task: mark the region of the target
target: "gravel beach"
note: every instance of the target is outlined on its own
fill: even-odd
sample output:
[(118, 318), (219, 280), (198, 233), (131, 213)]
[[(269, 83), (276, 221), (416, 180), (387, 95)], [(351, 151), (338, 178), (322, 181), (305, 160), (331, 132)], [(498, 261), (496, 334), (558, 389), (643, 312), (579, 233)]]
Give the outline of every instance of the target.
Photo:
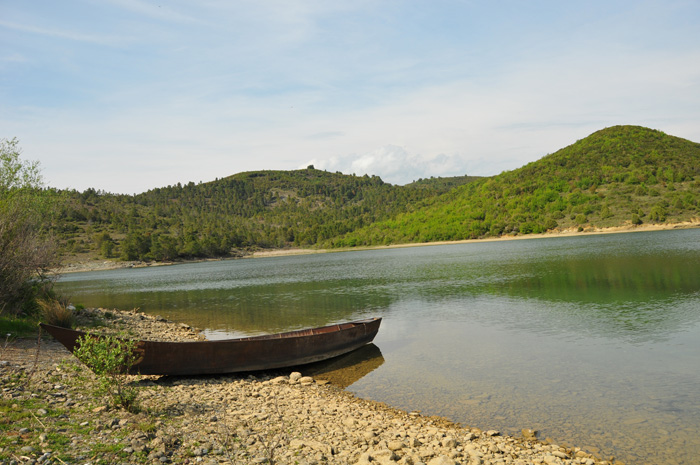
[[(129, 377), (138, 387), (140, 413), (131, 413), (110, 407), (107, 399), (95, 397), (80, 376), (92, 376), (72, 355), (45, 334), (37, 352), (37, 341), (25, 340), (10, 341), (0, 348), (1, 398), (0, 426), (7, 436), (0, 440), (0, 464), (41, 463), (191, 463), (214, 464), (222, 463), (333, 464), (410, 464), (442, 465), (465, 464), (570, 464), (601, 465), (610, 463), (578, 449), (540, 442), (533, 431), (523, 430), (523, 437), (503, 437), (496, 431), (484, 431), (455, 424), (441, 418), (424, 416), (416, 412), (405, 412), (380, 403), (359, 399), (326, 380), (307, 377), (303, 371), (266, 373), (238, 376), (195, 377)], [(204, 338), (196, 329), (135, 311), (89, 309), (80, 311), (78, 327), (97, 319), (107, 323), (104, 327), (95, 328), (95, 332), (118, 332), (145, 339), (158, 340), (195, 340)]]

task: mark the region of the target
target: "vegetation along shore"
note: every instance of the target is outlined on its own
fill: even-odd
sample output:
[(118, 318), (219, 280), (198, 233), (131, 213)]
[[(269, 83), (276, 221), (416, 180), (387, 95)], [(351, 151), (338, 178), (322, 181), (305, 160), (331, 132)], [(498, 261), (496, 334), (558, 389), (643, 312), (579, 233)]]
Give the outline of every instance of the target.
[[(609, 463), (575, 447), (554, 444), (538, 439), (535, 431), (523, 429), (522, 437), (504, 437), (496, 431), (484, 431), (455, 424), (443, 419), (395, 409), (383, 404), (359, 399), (318, 375), (314, 379), (301, 372), (269, 372), (240, 376), (194, 377), (128, 377), (128, 388), (135, 390), (136, 400), (128, 410), (118, 407), (109, 395), (95, 395), (96, 376), (59, 344), (44, 336), (38, 349), (36, 339), (7, 340), (0, 355), (2, 375), (2, 398), (0, 405), (0, 463), (187, 463), (370, 464), (570, 464), (601, 465)], [(77, 312), (78, 326), (102, 333), (110, 332), (157, 340), (195, 340), (203, 338), (196, 329), (135, 311), (83, 309)]]

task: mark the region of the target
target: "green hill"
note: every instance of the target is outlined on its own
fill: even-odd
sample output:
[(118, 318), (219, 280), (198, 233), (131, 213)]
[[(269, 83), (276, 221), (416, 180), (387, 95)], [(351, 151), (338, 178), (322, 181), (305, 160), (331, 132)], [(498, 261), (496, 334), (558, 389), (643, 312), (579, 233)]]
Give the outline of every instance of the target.
[(470, 239), (506, 235), (516, 235), (574, 228), (579, 230), (647, 223), (681, 222), (700, 216), (700, 144), (667, 135), (659, 131), (633, 126), (616, 126), (599, 131), (569, 146), (521, 168), (460, 186), (430, 201), (429, 205), (365, 227), (341, 237), (326, 241), (323, 245), (335, 247)]
[(110, 194), (89, 189), (82, 193), (74, 191), (66, 193), (56, 230), (65, 256), (120, 258), (126, 260), (169, 260), (185, 258), (230, 256), (240, 249), (297, 246), (311, 246), (411, 209), (428, 199), (474, 179), (466, 176), (453, 178), (433, 178), (405, 186), (396, 186), (385, 183), (377, 176), (352, 176), (310, 169), (306, 170), (245, 172), (207, 183), (180, 185), (157, 188), (135, 196)]
[(641, 127), (617, 126), (600, 131), (524, 167), (488, 178), (462, 177), (422, 179), (405, 186), (389, 185), (376, 176), (352, 176), (315, 170), (245, 172), (206, 183), (168, 186), (132, 196), (110, 194), (94, 190), (61, 192), (59, 217), (53, 226), (65, 256), (117, 258), (128, 260), (159, 260), (231, 256), (243, 249), (290, 247), (336, 247), (455, 240), (546, 232), (550, 230), (579, 230), (647, 223), (675, 223), (700, 217), (700, 144)]

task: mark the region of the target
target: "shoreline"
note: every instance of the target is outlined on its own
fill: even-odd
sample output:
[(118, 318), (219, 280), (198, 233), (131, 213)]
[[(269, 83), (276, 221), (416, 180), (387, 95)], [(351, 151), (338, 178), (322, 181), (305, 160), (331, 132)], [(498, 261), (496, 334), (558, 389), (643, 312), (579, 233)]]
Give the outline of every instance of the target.
[(57, 275), (70, 273), (135, 268), (142, 268), (164, 266), (170, 266), (179, 264), (229, 260), (264, 258), (271, 258), (275, 257), (369, 250), (377, 250), (459, 244), (552, 238), (640, 232), (663, 231), (679, 229), (693, 229), (700, 228), (700, 218), (695, 220), (678, 223), (673, 223), (630, 225), (602, 228), (586, 228), (582, 231), (572, 228), (535, 234), (519, 235), (509, 235), (490, 238), (472, 239), (453, 241), (442, 241), (371, 246), (361, 246), (330, 249), (288, 248), (261, 250), (243, 253), (234, 257), (182, 260), (167, 262), (145, 262), (137, 261), (123, 262), (103, 259), (99, 260), (83, 260), (68, 264), (53, 271)]
[[(54, 457), (61, 462), (84, 461), (159, 463), (237, 463), (399, 465), (495, 465), (499, 464), (606, 465), (614, 461), (605, 461), (578, 448), (538, 440), (536, 431), (523, 429), (521, 437), (503, 436), (496, 430), (486, 431), (457, 424), (443, 418), (404, 411), (379, 402), (362, 399), (321, 378), (302, 377), (304, 366), (297, 373), (281, 370), (248, 374), (201, 377), (129, 377), (138, 388), (142, 412), (130, 413), (110, 407), (105, 399), (93, 396), (66, 366), (78, 362), (62, 346), (46, 336), (40, 352), (36, 350), (36, 341), (24, 340), (0, 352), (3, 403), (28, 420), (10, 423), (7, 442), (0, 442), (0, 463), (17, 458), (16, 463), (36, 461), (40, 463)], [(107, 323), (96, 332), (126, 331), (131, 337), (170, 340), (201, 340), (201, 334), (195, 329), (136, 311), (88, 309), (79, 312), (84, 323), (96, 319)], [(33, 377), (24, 383), (12, 382), (14, 375), (36, 370)]]

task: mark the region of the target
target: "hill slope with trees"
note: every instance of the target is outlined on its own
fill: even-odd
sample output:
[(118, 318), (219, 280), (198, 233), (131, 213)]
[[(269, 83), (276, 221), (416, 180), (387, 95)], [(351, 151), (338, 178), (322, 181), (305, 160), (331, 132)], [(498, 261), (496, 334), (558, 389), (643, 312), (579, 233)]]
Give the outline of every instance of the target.
[(551, 230), (575, 229), (579, 230), (650, 223), (676, 223), (700, 217), (700, 144), (667, 135), (660, 131), (634, 126), (615, 126), (597, 132), (569, 146), (521, 168), (461, 186), (431, 200), (430, 204), (411, 212), (402, 213), (389, 220), (370, 225), (341, 237), (326, 241), (323, 245), (332, 247), (458, 240), (545, 232)]
[(206, 183), (168, 186), (132, 196), (110, 194), (90, 189), (84, 192), (62, 192), (59, 218), (54, 225), (64, 256), (72, 255), (137, 260), (169, 261), (179, 259), (234, 256), (241, 250), (255, 248), (309, 247), (340, 247), (457, 240), (527, 234), (561, 230), (584, 230), (654, 223), (678, 223), (700, 217), (700, 144), (638, 126), (616, 126), (602, 130), (526, 166), (488, 178), (463, 177), (422, 179), (406, 186), (389, 185), (376, 176), (352, 176), (313, 169), (241, 173)]
[(294, 246), (308, 247), (413, 209), (424, 201), (477, 178), (467, 176), (421, 180), (406, 186), (396, 186), (385, 183), (377, 176), (358, 176), (327, 172), (310, 168), (304, 170), (244, 172), (208, 183), (177, 185), (154, 189), (138, 195), (114, 195), (90, 189), (83, 192), (67, 191), (56, 229), (64, 255), (95, 256), (128, 260), (149, 260), (164, 261), (187, 258), (225, 257), (247, 248), (274, 248)]

